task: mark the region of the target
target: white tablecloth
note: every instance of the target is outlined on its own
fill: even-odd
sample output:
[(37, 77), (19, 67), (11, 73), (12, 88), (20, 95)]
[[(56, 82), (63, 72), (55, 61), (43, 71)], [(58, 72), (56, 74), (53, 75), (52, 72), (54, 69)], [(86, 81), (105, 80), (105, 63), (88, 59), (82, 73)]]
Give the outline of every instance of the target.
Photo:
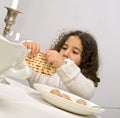
[(5, 78), (10, 82), (10, 85), (5, 84), (1, 83), (0, 84), (0, 118), (35, 118), (98, 118), (99, 116), (94, 115), (87, 117), (88, 116), (83, 116), (71, 113), (58, 108), (44, 101), (40, 96), (37, 91), (20, 83), (9, 78)]

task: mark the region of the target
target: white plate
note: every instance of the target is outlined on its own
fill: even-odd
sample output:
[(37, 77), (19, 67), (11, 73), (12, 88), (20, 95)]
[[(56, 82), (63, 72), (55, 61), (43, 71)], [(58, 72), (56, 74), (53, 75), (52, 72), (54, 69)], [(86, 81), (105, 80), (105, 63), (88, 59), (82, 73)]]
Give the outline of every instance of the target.
[[(70, 112), (79, 114), (84, 115), (98, 114), (103, 112), (105, 110), (102, 108), (97, 108), (99, 107), (95, 108), (91, 106), (99, 106), (85, 99), (70, 93), (59, 89), (57, 88), (56, 88), (46, 85), (35, 83), (34, 86), (35, 88), (40, 94), (44, 99), (45, 100), (50, 103), (62, 109), (66, 110)], [(64, 98), (58, 96), (51, 93), (49, 92), (53, 89), (58, 89), (60, 92), (61, 93), (68, 95), (71, 99), (71, 101)], [(78, 99), (82, 99), (86, 101), (87, 103), (87, 105), (84, 105), (76, 103), (77, 98)]]

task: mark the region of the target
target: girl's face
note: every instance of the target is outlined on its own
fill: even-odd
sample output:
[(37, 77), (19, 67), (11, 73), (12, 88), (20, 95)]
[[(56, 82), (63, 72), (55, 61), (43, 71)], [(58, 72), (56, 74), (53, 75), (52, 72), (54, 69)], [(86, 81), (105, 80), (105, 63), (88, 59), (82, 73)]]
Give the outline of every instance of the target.
[(83, 48), (82, 43), (78, 36), (70, 36), (66, 41), (62, 47), (60, 51), (60, 54), (65, 58), (69, 58), (75, 62), (75, 64), (79, 66), (81, 62), (81, 56)]

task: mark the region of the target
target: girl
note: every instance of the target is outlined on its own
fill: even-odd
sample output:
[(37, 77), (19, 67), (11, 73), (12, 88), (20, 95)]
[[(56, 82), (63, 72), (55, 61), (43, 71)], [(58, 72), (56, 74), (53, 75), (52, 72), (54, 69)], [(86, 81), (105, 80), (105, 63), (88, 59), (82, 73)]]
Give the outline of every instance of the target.
[[(65, 33), (63, 32), (54, 43), (53, 45), (52, 43), (50, 50), (47, 50), (43, 52), (43, 56), (45, 56), (47, 61), (48, 66), (49, 65), (53, 65), (56, 69), (56, 73), (51, 77), (46, 77), (46, 78), (37, 73), (33, 71), (33, 73), (32, 75), (28, 80), (31, 86), (35, 83), (37, 82), (40, 83), (45, 84), (62, 89), (77, 95), (84, 98), (89, 99), (93, 96), (95, 88), (96, 87), (98, 86), (98, 82), (100, 82), (100, 80), (97, 76), (98, 66), (99, 68), (98, 51), (97, 44), (94, 38), (89, 33), (81, 31), (72, 31)], [(29, 49), (31, 49), (31, 51), (29, 55), (27, 55), (31, 58), (36, 55), (39, 51), (40, 49), (39, 45), (35, 42), (25, 42), (24, 45)]]

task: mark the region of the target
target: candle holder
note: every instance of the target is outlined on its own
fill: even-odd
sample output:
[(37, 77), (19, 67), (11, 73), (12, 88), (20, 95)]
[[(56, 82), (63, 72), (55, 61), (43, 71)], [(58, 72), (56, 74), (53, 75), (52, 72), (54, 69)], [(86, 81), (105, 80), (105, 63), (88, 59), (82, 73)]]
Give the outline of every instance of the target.
[[(3, 36), (6, 37), (10, 31), (11, 26), (14, 25), (16, 20), (17, 14), (22, 13), (19, 11), (8, 7), (4, 7), (7, 9), (7, 14), (4, 20), (6, 24), (4, 29), (3, 32)], [(4, 75), (0, 74), (0, 83), (9, 84), (10, 84), (6, 79)]]
[(5, 38), (10, 31), (11, 26), (14, 25), (16, 20), (17, 14), (22, 13), (19, 11), (8, 7), (4, 7), (7, 9), (7, 14), (4, 21), (5, 21), (6, 25), (3, 32), (3, 35)]

